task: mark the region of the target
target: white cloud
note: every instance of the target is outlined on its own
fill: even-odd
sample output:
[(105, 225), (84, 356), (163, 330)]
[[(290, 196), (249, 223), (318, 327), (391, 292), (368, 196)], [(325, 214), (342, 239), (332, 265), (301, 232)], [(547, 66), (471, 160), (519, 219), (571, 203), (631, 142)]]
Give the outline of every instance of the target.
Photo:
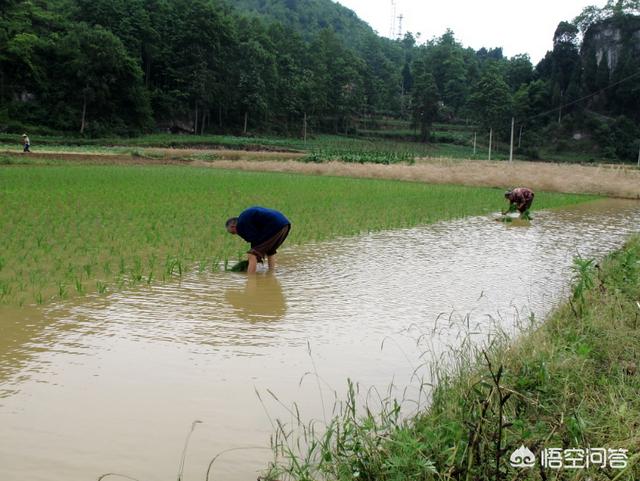
[[(402, 31), (421, 32), (420, 42), (441, 36), (448, 28), (453, 31), (457, 40), (465, 47), (470, 47), (474, 49), (502, 47), (505, 55), (509, 57), (517, 54), (528, 53), (534, 64), (543, 58), (546, 52), (552, 49), (553, 35), (558, 24), (562, 21), (572, 21), (586, 6), (594, 4), (601, 8), (606, 2), (602, 0), (539, 0), (535, 1), (497, 0), (436, 1), (432, 0), (395, 0), (396, 16), (403, 15)], [(339, 0), (340, 4), (356, 12), (359, 17), (371, 25), (380, 35), (389, 36), (391, 28), (392, 8), (392, 0)], [(394, 25), (397, 31), (397, 19)]]

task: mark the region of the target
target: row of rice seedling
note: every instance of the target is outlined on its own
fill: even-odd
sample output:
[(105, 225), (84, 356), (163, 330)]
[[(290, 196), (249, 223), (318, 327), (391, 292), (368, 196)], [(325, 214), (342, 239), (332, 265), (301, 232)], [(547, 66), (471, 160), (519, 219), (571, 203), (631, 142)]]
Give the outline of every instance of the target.
[[(288, 245), (327, 239), (337, 236), (415, 225), (498, 210), (502, 205), (502, 193), (494, 189), (440, 186), (392, 181), (321, 177), (270, 173), (253, 173), (172, 166), (97, 166), (64, 165), (60, 166), (0, 166), (0, 246), (0, 304), (17, 305), (48, 302), (53, 299), (94, 292), (103, 293), (126, 286), (150, 284), (178, 277), (191, 270), (204, 271), (220, 269), (225, 262), (237, 260), (247, 248), (239, 238), (227, 235), (223, 227), (225, 220), (250, 205), (265, 205), (284, 211), (294, 224)], [(548, 194), (536, 196), (537, 207), (553, 207), (586, 200), (585, 196)]]

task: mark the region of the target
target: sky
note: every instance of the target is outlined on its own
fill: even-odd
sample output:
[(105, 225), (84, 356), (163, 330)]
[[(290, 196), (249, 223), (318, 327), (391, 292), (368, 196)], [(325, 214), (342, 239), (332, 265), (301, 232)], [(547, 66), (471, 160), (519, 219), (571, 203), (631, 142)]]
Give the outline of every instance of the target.
[[(594, 5), (600, 8), (607, 4), (605, 0), (406, 0), (394, 0), (396, 16), (403, 15), (402, 32), (421, 33), (418, 43), (423, 43), (435, 37), (441, 36), (448, 28), (452, 30), (457, 41), (465, 47), (470, 47), (474, 49), (502, 47), (504, 56), (511, 57), (518, 54), (529, 54), (534, 65), (544, 57), (547, 51), (552, 49), (553, 36), (558, 23), (562, 21), (572, 21), (587, 5)], [(391, 32), (392, 0), (337, 0), (340, 4), (352, 10), (382, 36), (389, 37)], [(393, 28), (398, 31), (398, 20)]]

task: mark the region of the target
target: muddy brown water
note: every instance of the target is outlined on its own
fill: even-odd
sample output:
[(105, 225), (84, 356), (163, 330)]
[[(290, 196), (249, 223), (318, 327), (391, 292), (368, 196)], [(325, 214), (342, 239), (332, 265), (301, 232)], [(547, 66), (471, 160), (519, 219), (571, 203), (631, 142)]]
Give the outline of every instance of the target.
[[(479, 342), (498, 326), (508, 330), (532, 314), (540, 319), (567, 295), (573, 256), (599, 256), (621, 245), (630, 234), (640, 229), (640, 203), (629, 201), (600, 201), (555, 211), (538, 212), (531, 226), (504, 225), (484, 216), (281, 249), (278, 275), (222, 273), (189, 274), (182, 282), (88, 298), (39, 309), (3, 310), (0, 326), (0, 480), (45, 481), (97, 480), (102, 473), (121, 473), (141, 481), (175, 479), (185, 439), (193, 421), (200, 420), (189, 442), (183, 480), (204, 480), (208, 464), (216, 454), (235, 447), (268, 447), (274, 418), (291, 421), (291, 416), (266, 390), (273, 392), (286, 407), (296, 402), (305, 420), (328, 418), (336, 395), (344, 399), (347, 377), (383, 392), (393, 383), (393, 395), (402, 396), (403, 387), (412, 384), (426, 348), (436, 357), (471, 334)], [(271, 458), (270, 450), (236, 450), (222, 455), (213, 465), (213, 480), (253, 480)]]

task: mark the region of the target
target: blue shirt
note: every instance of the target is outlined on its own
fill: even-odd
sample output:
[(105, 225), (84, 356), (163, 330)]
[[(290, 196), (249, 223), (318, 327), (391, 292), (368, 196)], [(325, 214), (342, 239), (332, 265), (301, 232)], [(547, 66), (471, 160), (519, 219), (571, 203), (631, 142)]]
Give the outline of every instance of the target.
[(290, 225), (290, 221), (279, 211), (258, 206), (254, 206), (245, 210), (239, 215), (236, 227), (236, 231), (239, 236), (254, 246), (261, 244), (271, 238), (287, 225)]

